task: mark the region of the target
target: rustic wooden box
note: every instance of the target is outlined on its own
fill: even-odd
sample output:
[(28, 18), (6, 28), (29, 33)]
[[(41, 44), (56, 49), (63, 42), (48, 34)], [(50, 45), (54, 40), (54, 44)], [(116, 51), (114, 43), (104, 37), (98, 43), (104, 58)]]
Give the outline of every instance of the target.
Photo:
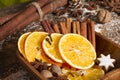
[[(116, 59), (116, 60), (115, 64), (114, 62), (115, 68), (111, 69), (108, 73), (107, 72), (103, 79), (100, 80), (120, 80), (120, 68), (119, 70), (120, 64), (120, 45), (118, 45), (109, 40), (105, 37), (98, 33), (96, 33), (96, 51), (98, 56), (101, 54), (108, 55), (106, 54), (110, 54), (112, 58)], [(23, 58), (22, 55), (21, 56), (17, 50), (17, 55), (20, 61), (25, 67), (29, 72), (30, 70), (30, 73), (36, 77), (36, 79), (42, 80), (46, 80), (36, 69)], [(118, 70), (113, 70), (113, 69), (117, 69)]]

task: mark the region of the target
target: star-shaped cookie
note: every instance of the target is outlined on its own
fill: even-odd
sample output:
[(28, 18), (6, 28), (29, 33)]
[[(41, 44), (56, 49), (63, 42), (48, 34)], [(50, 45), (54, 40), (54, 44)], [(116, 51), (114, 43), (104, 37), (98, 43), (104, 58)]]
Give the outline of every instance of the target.
[(113, 62), (115, 62), (115, 59), (110, 58), (110, 54), (106, 56), (105, 57), (102, 53), (100, 58), (97, 58), (100, 62), (99, 66), (104, 66), (107, 71), (109, 67), (114, 67)]

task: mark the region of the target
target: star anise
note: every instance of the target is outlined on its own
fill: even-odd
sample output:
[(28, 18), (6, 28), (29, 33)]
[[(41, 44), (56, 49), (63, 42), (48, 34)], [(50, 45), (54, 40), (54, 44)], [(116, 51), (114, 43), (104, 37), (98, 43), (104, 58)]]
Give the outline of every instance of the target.
[(97, 9), (97, 5), (96, 2), (91, 2), (87, 3), (89, 4), (87, 7), (88, 10), (96, 10)]
[(78, 17), (82, 15), (83, 11), (84, 10), (75, 10), (70, 12), (70, 16), (74, 17)]
[(111, 9), (111, 11), (115, 12), (120, 13), (120, 1), (118, 0), (105, 0), (107, 4)]
[(35, 62), (31, 63), (34, 68), (40, 72), (43, 70), (47, 70), (48, 68), (49, 67), (47, 62), (42, 62), (42, 60), (38, 61), (40, 60), (35, 59)]
[(55, 14), (56, 16), (60, 16), (68, 12), (68, 10), (66, 9), (59, 9), (57, 10), (56, 10), (52, 13)]
[[(120, 0), (89, 0), (86, 2), (90, 3), (88, 9), (90, 8), (91, 9), (94, 7), (97, 5), (99, 5), (99, 7), (104, 8), (112, 12), (115, 12), (119, 14), (120, 16)], [(91, 3), (92, 3), (92, 4), (91, 5)], [(93, 3), (94, 3), (94, 4), (93, 5)], [(91, 8), (91, 7), (92, 7), (92, 8)]]
[(77, 9), (81, 7), (82, 7), (82, 3), (81, 0), (71, 0), (73, 1), (69, 1), (69, 3), (68, 8), (71, 9)]

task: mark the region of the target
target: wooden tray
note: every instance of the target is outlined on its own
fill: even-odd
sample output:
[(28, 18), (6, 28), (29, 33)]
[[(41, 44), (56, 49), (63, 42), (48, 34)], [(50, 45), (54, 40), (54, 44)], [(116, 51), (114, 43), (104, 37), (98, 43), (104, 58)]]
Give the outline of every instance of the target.
[[(109, 40), (105, 37), (101, 35), (98, 33), (96, 33), (96, 48), (97, 56), (101, 55), (99, 54), (104, 54), (105, 55), (110, 54), (112, 58), (116, 59), (116, 62), (113, 64), (115, 64), (115, 68), (113, 69), (116, 69), (120, 67), (120, 45), (118, 45)], [(19, 52), (18, 50), (17, 52), (17, 56), (20, 61), (30, 73), (36, 77), (36, 79), (41, 80), (46, 80), (36, 69), (25, 60)], [(120, 77), (116, 78), (118, 79), (113, 79), (116, 80), (120, 80)], [(114, 80), (112, 79), (101, 79), (104, 80)], [(116, 75), (120, 76), (120, 71), (119, 74)], [(110, 72), (112, 71), (108, 72), (107, 74), (109, 73), (112, 74)], [(108, 78), (108, 75), (107, 76)]]

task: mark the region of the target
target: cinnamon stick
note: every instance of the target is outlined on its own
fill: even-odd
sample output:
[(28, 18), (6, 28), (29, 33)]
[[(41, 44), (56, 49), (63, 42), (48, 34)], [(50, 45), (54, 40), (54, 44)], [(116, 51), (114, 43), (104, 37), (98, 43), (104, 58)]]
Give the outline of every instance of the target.
[(87, 29), (88, 27), (87, 32), (87, 36), (88, 34), (87, 38), (92, 44), (92, 37), (91, 33), (92, 33), (91, 29), (91, 25), (90, 20), (87, 20), (88, 24), (87, 22)]
[(49, 33), (53, 33), (54, 31), (51, 26), (50, 22), (47, 20), (45, 20), (41, 22), (43, 27), (45, 31)]
[(80, 29), (80, 33), (83, 37), (87, 38), (87, 23), (88, 22), (85, 21), (81, 22), (80, 26), (81, 24)]
[(88, 39), (92, 44), (94, 47), (95, 49), (96, 46), (96, 44), (95, 41), (96, 43), (95, 38), (95, 31), (94, 27), (95, 29), (95, 25), (94, 21), (93, 21), (89, 19), (88, 20)]
[(46, 23), (48, 27), (52, 34), (54, 31), (55, 30), (53, 30), (49, 20), (45, 20)]
[(80, 34), (80, 22), (78, 21), (76, 21), (76, 24), (77, 34)]
[(76, 21), (73, 21), (72, 24), (72, 32), (77, 34), (77, 32)]
[(66, 21), (66, 26), (69, 34), (71, 32), (71, 28), (72, 18), (67, 18)]
[(0, 25), (2, 25), (6, 23), (14, 17), (22, 12), (23, 11), (21, 11), (11, 14), (9, 14), (5, 16), (0, 17)]
[(67, 32), (67, 30), (66, 25), (64, 21), (63, 21), (58, 24), (60, 24), (61, 32), (62, 34), (66, 34)]
[[(7, 23), (1, 27), (0, 28), (0, 40), (1, 40), (8, 36), (9, 35), (14, 33), (17, 29), (18, 30), (16, 27), (27, 19), (28, 21), (27, 17), (31, 17), (29, 16), (32, 15), (36, 10), (36, 9), (33, 5), (29, 7), (19, 15), (14, 18)], [(41, 7), (45, 5), (49, 0), (40, 0), (38, 1), (40, 5), (40, 7)], [(13, 31), (14, 29), (15, 31)], [(22, 26), (21, 25), (21, 27), (22, 27)], [(25, 27), (25, 26), (24, 25), (24, 27)], [(15, 29), (16, 29), (16, 30), (15, 30)]]
[[(16, 32), (16, 31), (23, 29), (27, 25), (36, 20), (37, 17), (36, 16), (38, 16), (38, 14), (37, 13), (34, 15), (34, 17), (32, 16), (27, 18), (27, 20), (24, 20), (23, 22), (19, 24), (17, 27), (14, 27), (11, 31), (9, 31), (9, 34), (12, 34), (13, 32)], [(5, 38), (5, 36), (7, 33), (4, 33), (4, 36), (2, 38), (4, 37)], [(0, 40), (1, 40), (1, 34), (0, 34)], [(0, 32), (0, 33), (2, 33)], [(6, 36), (7, 37), (7, 36)]]
[(61, 7), (67, 4), (68, 0), (53, 0), (53, 2), (49, 4), (44, 7), (43, 6), (42, 12), (43, 10), (44, 14), (50, 13), (57, 9), (59, 7)]
[[(36, 20), (39, 19), (39, 16), (37, 12), (32, 12), (35, 11), (36, 11), (36, 9), (31, 12), (32, 11), (30, 10), (35, 8), (32, 6), (28, 9), (24, 11), (26, 12), (24, 12), (13, 19), (6, 24), (4, 26), (0, 27), (0, 40), (1, 40), (12, 34), (17, 31), (23, 28), (27, 25)], [(42, 10), (44, 14), (44, 15), (53, 11), (57, 8), (65, 5), (66, 3), (67, 5), (67, 0), (56, 0), (52, 2), (53, 3), (46, 4), (49, 2), (49, 0), (40, 0), (39, 3), (40, 3), (40, 7), (44, 6), (42, 5), (48, 4), (42, 8)]]
[(59, 27), (57, 23), (54, 23), (53, 26), (54, 30), (56, 33), (60, 33)]
[(48, 26), (45, 21), (41, 21), (41, 23), (45, 31), (49, 33), (53, 33), (49, 30)]

